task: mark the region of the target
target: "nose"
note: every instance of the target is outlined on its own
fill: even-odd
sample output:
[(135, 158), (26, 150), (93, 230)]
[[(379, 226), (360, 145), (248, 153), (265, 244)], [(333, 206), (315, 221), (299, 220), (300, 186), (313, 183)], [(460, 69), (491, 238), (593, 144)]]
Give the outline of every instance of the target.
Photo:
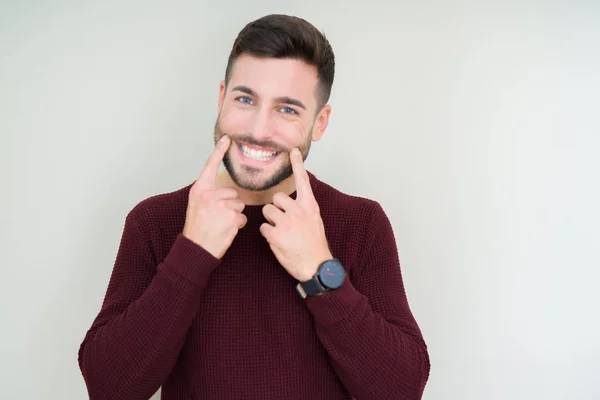
[(252, 118), (249, 122), (248, 131), (252, 137), (258, 141), (268, 140), (273, 137), (275, 129), (274, 128), (273, 120), (270, 115), (269, 110), (265, 109), (258, 109), (254, 114)]

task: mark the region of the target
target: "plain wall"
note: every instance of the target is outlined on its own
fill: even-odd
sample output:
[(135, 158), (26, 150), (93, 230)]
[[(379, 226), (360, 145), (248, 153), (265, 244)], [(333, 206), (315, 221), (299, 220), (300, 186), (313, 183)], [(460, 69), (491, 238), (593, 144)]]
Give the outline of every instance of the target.
[(126, 214), (141, 199), (185, 186), (195, 179), (212, 147), (212, 131), (216, 116), (218, 87), (234, 37), (247, 22), (269, 13), (288, 13), (304, 17), (326, 33), (336, 53), (337, 73), (331, 102), (333, 109), (330, 126), (321, 142), (314, 145), (306, 167), (339, 190), (380, 201), (394, 225), (409, 301), (429, 347), (432, 367), (425, 400), (539, 399), (552, 400), (600, 399), (600, 300), (596, 290), (600, 279), (600, 160), (600, 1), (409, 1), (292, 2), (270, 1), (238, 2), (146, 1), (3, 1), (0, 6), (1, 250), (0, 399), (82, 399), (88, 396), (77, 363), (77, 349), (102, 304)]

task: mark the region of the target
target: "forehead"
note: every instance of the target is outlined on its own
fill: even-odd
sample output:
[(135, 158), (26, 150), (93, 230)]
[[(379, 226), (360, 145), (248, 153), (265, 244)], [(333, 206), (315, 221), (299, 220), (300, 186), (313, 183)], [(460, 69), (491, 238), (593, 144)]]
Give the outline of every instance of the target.
[(312, 66), (301, 60), (291, 59), (261, 58), (246, 54), (241, 54), (233, 67), (229, 86), (234, 87), (238, 85), (247, 86), (256, 92), (260, 97), (265, 99), (285, 96), (297, 98), (302, 101), (311, 104), (316, 101), (316, 93), (318, 82), (318, 75), (316, 67)]

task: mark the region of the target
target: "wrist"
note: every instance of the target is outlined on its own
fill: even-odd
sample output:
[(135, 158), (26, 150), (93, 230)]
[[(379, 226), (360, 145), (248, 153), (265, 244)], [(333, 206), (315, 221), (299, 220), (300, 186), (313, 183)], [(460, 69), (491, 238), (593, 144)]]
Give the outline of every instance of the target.
[(331, 290), (341, 287), (346, 277), (346, 272), (340, 261), (332, 257), (325, 260), (317, 266), (317, 270), (313, 275), (313, 277), (307, 280), (299, 282), (296, 287), (298, 294), (303, 298), (310, 296), (316, 296), (321, 295)]
[(300, 270), (304, 271), (298, 275), (297, 279), (301, 282), (305, 282), (312, 279), (317, 273), (321, 265), (326, 261), (334, 259), (333, 255), (330, 253), (325, 253), (321, 256), (315, 257), (308, 262), (307, 262), (305, 267)]

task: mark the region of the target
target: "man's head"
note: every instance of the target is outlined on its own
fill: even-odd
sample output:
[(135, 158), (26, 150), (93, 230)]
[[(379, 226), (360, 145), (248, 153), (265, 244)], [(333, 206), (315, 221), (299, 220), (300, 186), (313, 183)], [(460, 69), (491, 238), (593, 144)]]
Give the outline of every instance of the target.
[(232, 143), (224, 159), (224, 165), (235, 184), (244, 189), (258, 191), (270, 189), (293, 174), (288, 152), (296, 146), (300, 149), (305, 160), (308, 155), (311, 142), (319, 140), (326, 129), (331, 109), (328, 102), (334, 77), (334, 54), (328, 41), (314, 26), (300, 18), (282, 15), (270, 15), (251, 22), (242, 29), (235, 41), (228, 60), (225, 79), (221, 84), (219, 100), (219, 114), (215, 127), (214, 138), (216, 142), (224, 133), (231, 137)]

